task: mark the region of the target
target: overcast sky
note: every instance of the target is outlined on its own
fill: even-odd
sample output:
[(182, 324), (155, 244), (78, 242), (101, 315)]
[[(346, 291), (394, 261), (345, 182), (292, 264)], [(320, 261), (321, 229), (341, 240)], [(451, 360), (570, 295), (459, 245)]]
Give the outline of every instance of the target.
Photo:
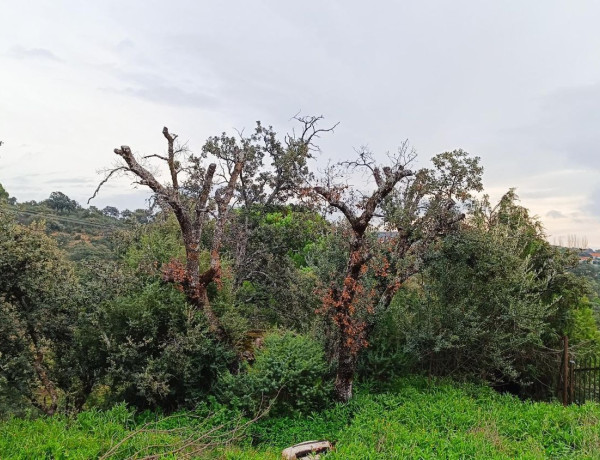
[[(306, 114), (323, 114), (329, 122), (341, 122), (335, 133), (322, 139), (322, 161), (353, 155), (353, 147), (365, 145), (382, 155), (408, 138), (423, 160), (443, 151), (461, 148), (483, 159), (485, 188), (494, 199), (513, 186), (525, 205), (543, 220), (551, 242), (572, 233), (587, 238), (591, 246), (600, 248), (600, 1), (384, 1), (165, 1), (143, 0), (61, 1), (5, 0), (0, 7), (0, 141), (0, 183), (20, 201), (41, 200), (57, 189), (84, 204), (99, 180), (98, 170), (114, 163), (113, 148), (128, 143), (134, 151), (157, 153), (165, 148), (161, 130), (165, 124), (198, 151), (206, 137), (236, 128), (251, 129), (256, 119), (275, 126), (281, 133), (291, 128), (290, 117), (300, 110)], [(107, 187), (93, 204), (132, 208), (144, 206), (145, 192), (132, 189), (127, 181), (118, 181)]]

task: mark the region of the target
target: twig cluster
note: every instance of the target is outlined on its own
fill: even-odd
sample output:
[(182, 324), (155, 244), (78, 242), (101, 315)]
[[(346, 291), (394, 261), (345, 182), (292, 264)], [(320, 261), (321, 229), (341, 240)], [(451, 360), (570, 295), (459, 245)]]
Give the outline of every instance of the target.
[[(99, 460), (125, 457), (129, 459), (144, 460), (157, 459), (163, 457), (172, 457), (184, 459), (193, 458), (209, 450), (227, 447), (242, 440), (245, 436), (249, 427), (268, 414), (275, 400), (274, 398), (267, 407), (259, 409), (253, 418), (247, 419), (241, 414), (230, 421), (221, 423), (208, 428), (217, 415), (213, 412), (206, 417), (195, 416), (188, 414), (178, 414), (166, 417), (158, 421), (149, 422), (127, 435), (115, 444), (101, 456)], [(175, 428), (165, 429), (158, 428), (158, 424), (162, 424), (166, 421), (172, 421), (183, 418), (188, 419), (192, 418), (196, 419), (205, 418), (204, 423), (192, 426), (180, 426)], [(153, 439), (164, 435), (164, 443), (149, 444), (130, 453), (132, 449), (131, 445), (137, 439), (145, 437)], [(198, 433), (203, 427), (207, 428)], [(180, 438), (174, 442), (173, 438)]]

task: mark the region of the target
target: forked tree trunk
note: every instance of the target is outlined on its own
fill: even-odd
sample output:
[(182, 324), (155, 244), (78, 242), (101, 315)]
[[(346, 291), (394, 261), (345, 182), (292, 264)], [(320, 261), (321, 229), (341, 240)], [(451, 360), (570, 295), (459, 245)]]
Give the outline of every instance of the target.
[(210, 267), (201, 274), (199, 266), (199, 251), (202, 232), (208, 219), (210, 193), (213, 187), (213, 180), (217, 165), (212, 162), (205, 171), (200, 192), (196, 199), (193, 212), (189, 208), (180, 189), (178, 175), (182, 170), (176, 161), (174, 143), (177, 136), (170, 133), (165, 126), (162, 133), (168, 142), (168, 156), (150, 155), (146, 157), (156, 157), (167, 162), (171, 176), (171, 185), (162, 185), (150, 171), (140, 164), (133, 154), (130, 147), (124, 145), (113, 151), (125, 161), (126, 166), (120, 166), (110, 171), (97, 188), (92, 198), (97, 194), (100, 188), (115, 172), (124, 171), (131, 173), (140, 179), (140, 183), (147, 186), (171, 208), (179, 224), (186, 251), (186, 261), (184, 269), (178, 264), (171, 266), (172, 272), (164, 278), (182, 285), (188, 301), (195, 307), (204, 313), (210, 328), (220, 340), (226, 336), (220, 321), (211, 308), (207, 293), (207, 288), (211, 282), (218, 281), (221, 274), (220, 255), (221, 242), (230, 204), (235, 191), (237, 182), (245, 163), (245, 151), (235, 148), (235, 159), (228, 158), (229, 179), (225, 185), (214, 192), (214, 201), (217, 208), (216, 227), (210, 254)]
[(184, 283), (184, 291), (189, 302), (198, 310), (202, 311), (208, 323), (210, 330), (220, 339), (224, 338), (225, 333), (219, 319), (212, 309), (208, 295), (208, 286), (214, 279), (217, 273), (211, 266), (208, 270), (201, 274), (199, 268), (199, 250), (197, 244), (191, 244), (186, 246), (186, 279)]
[(357, 216), (349, 204), (340, 200), (341, 192), (335, 188), (321, 187), (314, 187), (314, 191), (328, 202), (330, 206), (342, 212), (349, 223), (353, 234), (350, 244), (350, 252), (344, 280), (341, 291), (334, 287), (330, 289), (329, 293), (324, 302), (324, 308), (331, 316), (339, 331), (338, 357), (335, 387), (336, 398), (340, 401), (345, 402), (349, 401), (352, 397), (353, 380), (357, 365), (358, 354), (366, 344), (367, 324), (357, 317), (357, 306), (355, 302), (355, 296), (362, 295), (361, 278), (372, 255), (368, 250), (368, 244), (365, 238), (365, 233), (379, 205), (393, 190), (396, 184), (404, 178), (413, 174), (411, 170), (405, 170), (402, 165), (396, 165), (395, 170), (384, 168), (385, 180), (378, 168), (371, 168), (378, 187), (362, 206), (363, 212)]

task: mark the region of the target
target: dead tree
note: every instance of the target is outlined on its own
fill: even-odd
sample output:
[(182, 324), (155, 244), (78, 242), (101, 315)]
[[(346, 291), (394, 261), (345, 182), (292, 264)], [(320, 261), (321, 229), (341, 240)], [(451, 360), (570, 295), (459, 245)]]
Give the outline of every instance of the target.
[[(318, 128), (318, 123), (322, 120), (321, 116), (297, 116), (293, 118), (301, 124), (300, 132), (287, 135), (282, 143), (271, 127), (264, 127), (258, 121), (255, 131), (248, 137), (239, 132), (237, 137), (230, 137), (225, 134), (209, 138), (203, 147), (202, 157), (195, 156), (185, 148), (176, 144), (177, 136), (164, 127), (163, 134), (167, 142), (167, 155), (146, 155), (139, 162), (127, 145), (113, 151), (123, 160), (116, 167), (108, 171), (90, 199), (94, 198), (105, 183), (115, 174), (125, 174), (134, 178), (134, 183), (148, 187), (159, 203), (171, 209), (178, 221), (186, 253), (185, 265), (175, 259), (163, 268), (164, 278), (181, 286), (189, 302), (204, 313), (211, 330), (220, 338), (225, 337), (225, 332), (209, 301), (208, 288), (211, 283), (219, 283), (222, 274), (220, 255), (236, 194), (241, 198), (242, 205), (249, 208), (255, 205), (266, 206), (276, 203), (285, 203), (305, 184), (309, 173), (307, 163), (316, 149), (314, 142), (321, 133), (333, 130), (337, 125), (327, 129)], [(212, 215), (214, 230), (209, 250), (210, 260), (208, 268), (200, 270), (201, 241), (204, 230)], [(167, 164), (170, 181), (167, 185), (161, 183), (149, 169), (140, 162), (153, 158)], [(244, 260), (246, 230), (236, 232), (235, 238), (239, 244), (240, 261)], [(205, 169), (202, 165), (202, 159), (209, 156), (215, 157), (219, 163), (211, 163)], [(265, 156), (270, 159), (270, 165), (264, 165)]]
[[(478, 165), (478, 158), (469, 158), (465, 152), (459, 151), (443, 153), (433, 158), (434, 169), (423, 168), (417, 171), (408, 168), (416, 156), (405, 142), (396, 155), (389, 156), (390, 165), (378, 166), (369, 150), (361, 149), (355, 161), (347, 161), (328, 169), (326, 177), (311, 190), (331, 208), (343, 215), (351, 230), (347, 265), (341, 282), (332, 284), (325, 294), (321, 311), (329, 317), (337, 330), (337, 369), (335, 387), (337, 399), (347, 401), (351, 398), (353, 381), (360, 350), (368, 345), (368, 337), (373, 324), (364, 318), (389, 306), (395, 294), (405, 281), (420, 269), (422, 255), (431, 244), (447, 233), (464, 217), (458, 205), (469, 199), (471, 190), (481, 190), (481, 169)], [(366, 171), (375, 188), (369, 195), (362, 194), (355, 188), (350, 187), (344, 182), (349, 172)], [(378, 266), (371, 275), (376, 281), (377, 290), (366, 291), (363, 281), (370, 268), (369, 263), (376, 255), (378, 259)], [(389, 237), (382, 241), (369, 235), (378, 227), (391, 231)]]
[[(124, 173), (135, 178), (135, 183), (149, 187), (159, 202), (167, 205), (173, 212), (178, 222), (182, 236), (186, 255), (185, 265), (174, 261), (164, 268), (164, 274), (166, 279), (180, 284), (190, 304), (203, 311), (211, 331), (221, 338), (224, 333), (221, 323), (211, 307), (207, 292), (210, 283), (219, 281), (221, 274), (220, 250), (229, 210), (239, 177), (245, 164), (247, 151), (242, 146), (232, 145), (230, 149), (217, 157), (222, 167), (221, 176), (224, 180), (216, 190), (217, 163), (212, 163), (204, 170), (199, 158), (189, 154), (185, 147), (176, 146), (177, 135), (171, 134), (166, 126), (162, 131), (167, 143), (167, 155), (147, 155), (143, 159), (156, 158), (167, 163), (171, 184), (162, 185), (151, 172), (137, 160), (129, 146), (124, 145), (114, 150), (124, 163), (109, 171), (97, 188), (90, 200), (96, 196), (102, 186), (116, 173)], [(201, 272), (199, 262), (201, 250), (200, 243), (203, 231), (209, 219), (209, 213), (214, 215), (215, 226), (210, 251), (210, 266)], [(182, 162), (179, 157), (183, 154), (190, 155)], [(184, 180), (179, 179), (181, 175), (186, 175)]]

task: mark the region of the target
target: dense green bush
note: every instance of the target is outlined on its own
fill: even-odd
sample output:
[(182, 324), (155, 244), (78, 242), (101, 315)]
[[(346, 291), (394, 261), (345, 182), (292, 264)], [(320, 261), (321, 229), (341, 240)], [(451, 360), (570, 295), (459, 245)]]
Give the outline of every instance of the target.
[(469, 375), (489, 380), (527, 381), (539, 375), (533, 367), (533, 359), (541, 359), (545, 335), (552, 333), (551, 320), (556, 311), (554, 302), (544, 302), (539, 293), (547, 289), (548, 279), (539, 275), (531, 265), (529, 258), (521, 255), (521, 244), (516, 236), (504, 233), (504, 228), (489, 232), (467, 230), (446, 240), (439, 252), (430, 262), (427, 273), (426, 291), (420, 304), (407, 310), (404, 318), (411, 318), (407, 331), (407, 349), (418, 357), (425, 367), (439, 374)]
[(218, 389), (221, 400), (252, 413), (262, 405), (264, 407), (270, 400), (277, 398), (271, 414), (306, 412), (324, 407), (330, 398), (331, 384), (328, 378), (328, 368), (321, 345), (310, 337), (287, 331), (268, 334), (265, 338), (262, 347), (256, 350), (253, 364), (245, 364), (237, 375), (227, 373), (223, 376)]
[(57, 384), (71, 363), (63, 363), (61, 358), (72, 345), (76, 303), (75, 304), (77, 278), (73, 266), (58, 249), (56, 242), (43, 233), (43, 224), (19, 225), (12, 215), (0, 208), (0, 413), (22, 407), (33, 406), (49, 415), (55, 413), (58, 407), (61, 391)]
[[(269, 328), (275, 325), (298, 331), (305, 331), (309, 329), (314, 320), (314, 310), (319, 307), (320, 300), (313, 290), (317, 279), (307, 267), (307, 256), (313, 244), (327, 233), (329, 225), (321, 216), (308, 210), (296, 209), (290, 206), (276, 206), (264, 207), (256, 206), (249, 209), (237, 210), (232, 224), (237, 229), (231, 232), (230, 238), (227, 242), (228, 251), (237, 261), (235, 266), (236, 306), (255, 328)], [(240, 241), (241, 234), (245, 239)]]
[(560, 340), (571, 318), (578, 341), (597, 340), (592, 317), (583, 311), (572, 314), (586, 287), (568, 271), (575, 260), (569, 252), (551, 246), (545, 239), (540, 223), (518, 204), (518, 197), (510, 190), (494, 208), (485, 200), (474, 204), (472, 214), (458, 232), (446, 238), (427, 254), (420, 274), (407, 282), (394, 299), (388, 311), (381, 313), (374, 323), (370, 346), (360, 359), (360, 374), (379, 379), (401, 375), (410, 369), (436, 375), (451, 375), (455, 378), (486, 380), (496, 385), (508, 386), (524, 395), (547, 398), (555, 385), (556, 370), (559, 365), (554, 350), (560, 349)]
[(421, 302), (416, 292), (405, 289), (399, 292), (387, 311), (381, 312), (375, 322), (368, 347), (361, 353), (358, 364), (358, 373), (362, 381), (383, 382), (406, 375), (414, 368), (417, 357), (407, 351), (406, 346), (408, 332), (402, 327), (406, 320), (407, 305)]
[(178, 407), (192, 407), (214, 389), (218, 374), (224, 372), (236, 357), (226, 345), (216, 342), (209, 333), (202, 316), (186, 303), (182, 294), (170, 285), (156, 282), (146, 286), (139, 292), (110, 301), (101, 309), (102, 319), (98, 322), (97, 345), (105, 349), (107, 370), (105, 382), (108, 386), (107, 401), (124, 401), (138, 408), (161, 408), (172, 410)]

